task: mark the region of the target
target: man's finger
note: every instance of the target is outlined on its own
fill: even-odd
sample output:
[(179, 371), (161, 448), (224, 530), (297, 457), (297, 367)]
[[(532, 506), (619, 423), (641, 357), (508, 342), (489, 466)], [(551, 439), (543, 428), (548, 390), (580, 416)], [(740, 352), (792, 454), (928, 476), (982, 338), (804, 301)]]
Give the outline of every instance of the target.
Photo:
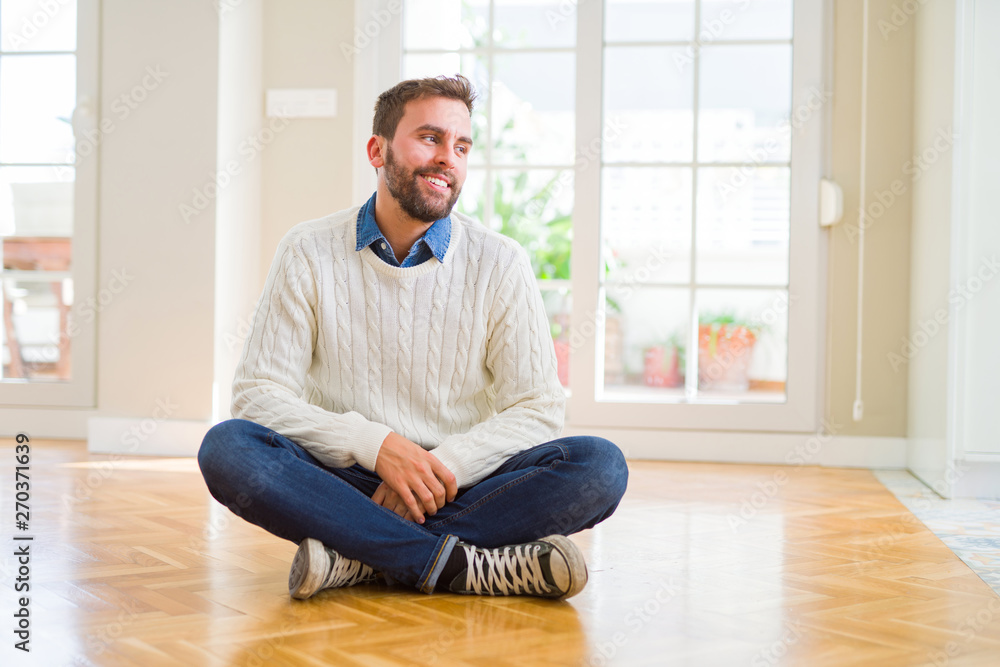
[[(380, 489), (384, 486), (385, 488), (379, 503), (383, 507), (402, 516), (396, 508), (400, 506), (408, 510), (417, 512), (417, 504), (413, 497), (413, 495), (403, 482), (398, 490), (395, 485), (388, 482), (382, 482)], [(378, 494), (379, 489), (375, 489), (375, 494)], [(376, 497), (372, 495), (372, 501)]]
[(457, 494), (457, 484), (454, 474), (442, 463), (435, 458), (432, 464), (432, 469), (436, 477), (444, 486), (446, 498), (446, 502), (450, 502), (454, 501)]
[(403, 502), (408, 510), (415, 518), (418, 523), (424, 523), (423, 512), (419, 506), (413, 493), (409, 488), (404, 486), (403, 489), (403, 493), (397, 490), (397, 494)]
[(371, 499), (377, 504), (388, 509), (401, 517), (408, 513), (406, 506), (395, 492), (387, 484), (382, 483), (376, 490)]
[(400, 501), (401, 500), (396, 499), (392, 504), (390, 508), (394, 513), (402, 517), (408, 514), (409, 512), (405, 504)]
[(432, 496), (434, 505), (432, 514), (443, 507), (446, 502), (446, 491), (442, 483), (436, 476), (433, 476), (427, 480), (427, 487)]
[(425, 485), (416, 494), (419, 498), (424, 510), (426, 514), (431, 515), (435, 514), (438, 508), (435, 494)]

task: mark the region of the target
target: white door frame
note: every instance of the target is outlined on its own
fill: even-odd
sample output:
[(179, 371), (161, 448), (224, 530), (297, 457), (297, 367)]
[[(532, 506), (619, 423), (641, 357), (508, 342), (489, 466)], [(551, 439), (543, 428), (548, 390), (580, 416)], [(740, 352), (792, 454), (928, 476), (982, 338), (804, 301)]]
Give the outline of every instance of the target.
[[(599, 287), (601, 159), (582, 159), (602, 134), (603, 2), (576, 2), (579, 48), (577, 52), (577, 148), (572, 267), (571, 365), (570, 370), (571, 395), (567, 428), (635, 428), (814, 433), (820, 429), (825, 342), (825, 295), (826, 237), (818, 222), (818, 187), (822, 175), (825, 120), (829, 98), (825, 67), (824, 0), (794, 0), (792, 110), (807, 111), (806, 121), (792, 124), (792, 181), (790, 242), (787, 401), (779, 404), (644, 403), (596, 399), (598, 350), (603, 348), (597, 309)], [(399, 81), (402, 55), (401, 1), (355, 0), (355, 33), (364, 44), (355, 44), (355, 142), (358, 151), (354, 179), (355, 199), (367, 199), (375, 185), (370, 166), (360, 148), (370, 135), (371, 107), (378, 93)], [(824, 106), (816, 109), (817, 91)], [(374, 36), (365, 30), (370, 23)], [(389, 22), (378, 20), (388, 14)]]
[[(85, 311), (80, 304), (96, 304), (96, 237), (98, 200), (99, 146), (94, 145), (86, 156), (77, 153), (75, 169), (74, 212), (71, 269), (74, 293), (72, 314), (77, 315), (71, 330), (71, 380), (56, 382), (36, 382), (16, 379), (0, 381), (0, 407), (29, 406), (48, 409), (94, 407), (96, 391), (96, 307)], [(72, 116), (75, 136), (95, 136), (100, 122), (99, 67), (100, 0), (78, 0), (77, 52), (77, 107)]]
[[(572, 392), (570, 425), (575, 428), (638, 428), (746, 431), (816, 432), (820, 426), (823, 360), (825, 284), (821, 270), (825, 265), (825, 240), (818, 221), (818, 188), (822, 175), (823, 113), (830, 96), (825, 93), (823, 58), (823, 3), (819, 0), (796, 0), (794, 4), (793, 60), (791, 221), (790, 240), (787, 402), (778, 404), (750, 403), (728, 404), (717, 403), (645, 402), (596, 399), (598, 371), (603, 354), (602, 317), (598, 304), (599, 288), (601, 159), (577, 159), (572, 266), (573, 301), (570, 380)], [(602, 135), (601, 94), (603, 55), (600, 48), (581, 48), (577, 53), (577, 156), (592, 154)], [(602, 3), (578, 4), (578, 45), (603, 44)], [(798, 113), (806, 117), (802, 122), (794, 122)], [(818, 109), (817, 98), (826, 101)]]

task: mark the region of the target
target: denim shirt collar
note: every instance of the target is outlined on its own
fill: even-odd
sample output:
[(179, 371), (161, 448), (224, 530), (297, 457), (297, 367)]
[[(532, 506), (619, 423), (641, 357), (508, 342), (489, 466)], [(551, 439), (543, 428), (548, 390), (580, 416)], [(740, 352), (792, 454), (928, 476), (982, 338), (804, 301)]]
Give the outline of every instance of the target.
[(357, 239), (356, 250), (360, 251), (369, 245), (382, 260), (396, 266), (413, 266), (429, 259), (431, 254), (443, 263), (449, 245), (451, 234), (451, 224), (450, 215), (434, 222), (413, 246), (401, 265), (397, 263), (391, 252), (381, 252), (380, 244), (384, 242), (388, 248), (389, 243), (377, 225), (375, 215), (376, 191), (359, 210), (357, 222)]

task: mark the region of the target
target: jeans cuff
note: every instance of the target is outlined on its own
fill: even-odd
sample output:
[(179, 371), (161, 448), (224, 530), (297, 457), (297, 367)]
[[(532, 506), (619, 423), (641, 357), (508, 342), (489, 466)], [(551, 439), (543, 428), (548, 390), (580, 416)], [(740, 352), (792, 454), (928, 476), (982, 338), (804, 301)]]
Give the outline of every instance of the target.
[(456, 543), (458, 542), (458, 537), (453, 535), (446, 535), (441, 538), (439, 546), (436, 551), (435, 556), (428, 564), (419, 586), (420, 591), (426, 593), (432, 593)]

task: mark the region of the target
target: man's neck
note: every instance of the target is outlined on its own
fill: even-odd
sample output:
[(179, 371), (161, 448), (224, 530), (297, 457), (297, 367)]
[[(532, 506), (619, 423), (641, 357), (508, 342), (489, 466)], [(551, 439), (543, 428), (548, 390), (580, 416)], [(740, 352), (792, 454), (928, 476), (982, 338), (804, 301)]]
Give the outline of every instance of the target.
[(380, 230), (391, 246), (397, 261), (401, 263), (406, 258), (414, 244), (433, 224), (433, 222), (422, 222), (411, 217), (403, 211), (384, 185), (380, 182), (377, 191), (375, 207), (375, 220)]

